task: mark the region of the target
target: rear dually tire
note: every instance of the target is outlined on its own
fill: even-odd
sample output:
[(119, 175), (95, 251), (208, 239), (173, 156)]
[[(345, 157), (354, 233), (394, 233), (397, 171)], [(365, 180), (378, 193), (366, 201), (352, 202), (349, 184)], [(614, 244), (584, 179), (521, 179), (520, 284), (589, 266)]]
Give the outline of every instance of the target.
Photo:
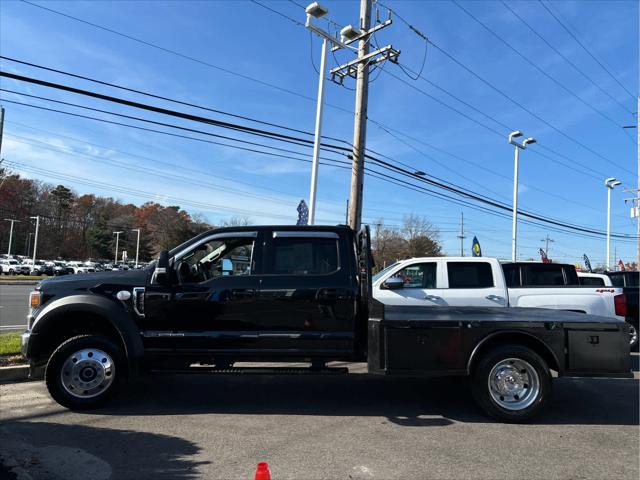
[(472, 392), (477, 403), (488, 415), (499, 420), (510, 423), (526, 422), (538, 414), (544, 407), (551, 395), (552, 380), (550, 371), (548, 366), (542, 357), (532, 350), (520, 345), (505, 345), (494, 349), (488, 352), (482, 357), (474, 370), (472, 380)]

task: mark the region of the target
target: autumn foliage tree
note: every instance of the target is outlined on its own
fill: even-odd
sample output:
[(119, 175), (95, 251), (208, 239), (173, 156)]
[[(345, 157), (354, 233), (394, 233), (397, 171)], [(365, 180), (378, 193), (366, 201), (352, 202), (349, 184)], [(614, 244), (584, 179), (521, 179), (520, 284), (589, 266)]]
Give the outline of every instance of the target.
[[(178, 206), (165, 206), (151, 202), (139, 206), (123, 203), (115, 199), (88, 194), (78, 195), (71, 189), (62, 185), (54, 186), (24, 178), (17, 174), (0, 169), (0, 212), (3, 218), (20, 220), (14, 226), (12, 245), (12, 254), (28, 255), (33, 251), (33, 234), (35, 227), (32, 216), (40, 215), (40, 226), (38, 238), (37, 257), (46, 259), (55, 258), (87, 260), (92, 259), (113, 260), (115, 249), (115, 231), (121, 231), (119, 251), (127, 251), (130, 259), (135, 257), (137, 234), (133, 229), (141, 228), (140, 260), (149, 260), (155, 257), (160, 250), (172, 247), (211, 227), (200, 218), (192, 216)], [(0, 225), (0, 252), (7, 253), (10, 222), (2, 221)]]

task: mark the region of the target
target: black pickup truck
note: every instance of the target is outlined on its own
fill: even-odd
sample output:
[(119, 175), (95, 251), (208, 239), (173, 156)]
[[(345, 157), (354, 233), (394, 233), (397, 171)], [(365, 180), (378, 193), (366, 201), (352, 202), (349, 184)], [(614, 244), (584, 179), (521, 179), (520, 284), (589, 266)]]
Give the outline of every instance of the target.
[(309, 362), (309, 369), (284, 368), (285, 373), (340, 373), (344, 370), (325, 366), (331, 361), (367, 362), (370, 373), (385, 375), (470, 375), (473, 396), (486, 413), (505, 421), (525, 421), (541, 409), (551, 395), (552, 369), (560, 376), (631, 377), (627, 323), (614, 319), (553, 310), (458, 307), (386, 307), (371, 299), (371, 259), (368, 228), (357, 233), (345, 226), (251, 226), (210, 230), (169, 251), (164, 251), (144, 270), (93, 273), (43, 280), (31, 295), (27, 330), (22, 337), (22, 349), (35, 375), (45, 367), (45, 381), (51, 395), (59, 404), (73, 409), (92, 408), (107, 401), (130, 376), (151, 371), (205, 371), (213, 373), (275, 373), (278, 369), (237, 367), (237, 362)]

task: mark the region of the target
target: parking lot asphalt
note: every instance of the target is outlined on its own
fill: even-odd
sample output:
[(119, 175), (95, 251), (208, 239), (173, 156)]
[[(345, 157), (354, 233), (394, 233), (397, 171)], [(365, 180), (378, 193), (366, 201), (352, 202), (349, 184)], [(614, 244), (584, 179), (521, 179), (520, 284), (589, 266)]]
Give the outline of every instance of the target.
[(50, 399), (42, 382), (0, 385), (0, 454), (35, 479), (252, 479), (257, 461), (269, 461), (273, 479), (568, 479), (637, 479), (639, 475), (639, 393), (638, 354), (634, 354), (635, 379), (555, 379), (553, 398), (546, 412), (530, 425), (510, 425), (491, 422), (473, 405), (465, 379), (408, 379), (377, 377), (364, 374), (364, 364), (348, 364), (354, 375), (328, 376), (260, 376), (154, 375), (131, 383), (118, 399), (103, 409), (80, 413), (65, 410)]
[(28, 294), (33, 289), (33, 285), (16, 285), (0, 284), (0, 332), (25, 330), (26, 326), (26, 318), (28, 306)]

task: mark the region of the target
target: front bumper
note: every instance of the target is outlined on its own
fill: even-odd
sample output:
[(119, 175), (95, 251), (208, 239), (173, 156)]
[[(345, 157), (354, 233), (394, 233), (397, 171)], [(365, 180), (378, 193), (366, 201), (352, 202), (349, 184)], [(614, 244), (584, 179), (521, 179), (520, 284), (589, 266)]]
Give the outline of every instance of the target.
[(28, 330), (21, 334), (21, 352), (24, 357), (31, 360), (32, 352), (37, 351), (36, 347), (39, 340), (39, 336), (37, 333), (33, 333)]

